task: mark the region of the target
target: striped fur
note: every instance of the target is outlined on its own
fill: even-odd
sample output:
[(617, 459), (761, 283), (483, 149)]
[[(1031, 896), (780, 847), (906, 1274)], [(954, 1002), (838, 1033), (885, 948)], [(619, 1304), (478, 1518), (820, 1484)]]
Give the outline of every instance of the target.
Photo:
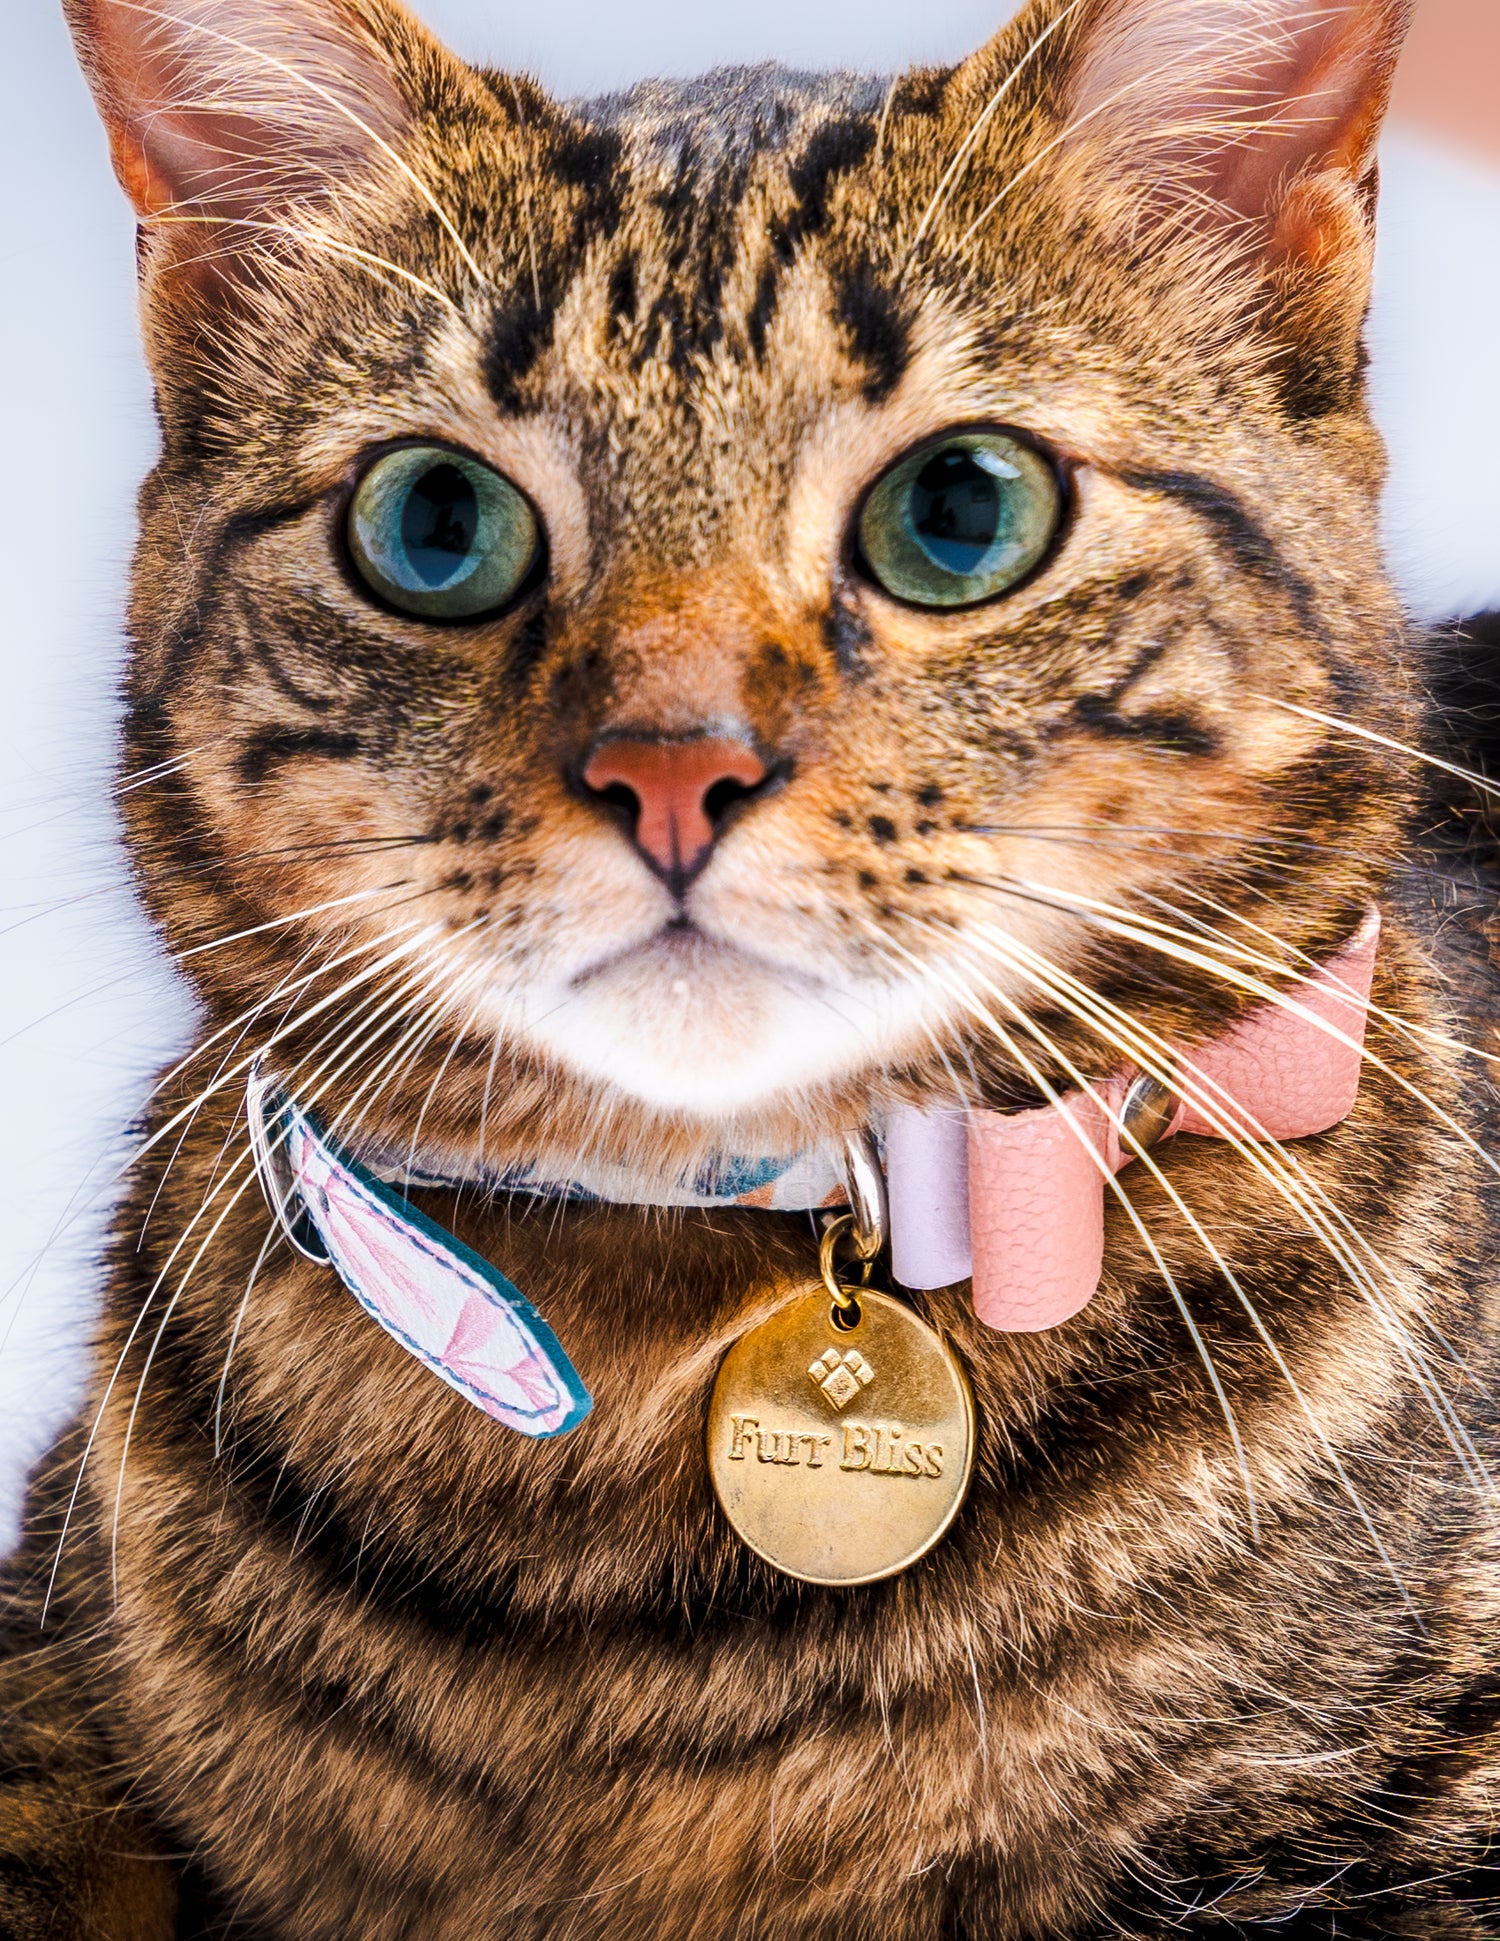
[[(1461, 1941), (1488, 1933), (1500, 1678), (1493, 1490), (1496, 1301), (1484, 1089), (1451, 1040), (1491, 1031), (1483, 817), (1426, 801), (1415, 760), (1425, 697), (1374, 540), (1381, 459), (1360, 392), (1375, 134), (1404, 15), (1394, 0), (1308, 11), (1283, 0), (1041, 0), (968, 63), (892, 83), (740, 70), (572, 106), (453, 60), (385, 0), (73, 0), (74, 25), (136, 207), (164, 453), (145, 490), (132, 615), (125, 814), (143, 896), (203, 1001), (199, 1044), (153, 1095), (118, 1224), (89, 1408), (36, 1482), (26, 1544), (6, 1574), (0, 1936), (397, 1941), (1070, 1941), (1248, 1933)], [(1165, 954), (1149, 926), (1267, 949), (1275, 987), (1339, 947), (1372, 897), (1387, 911), (1371, 1064), (1353, 1117), (1286, 1158), (1348, 1224), (1334, 1247), (1267, 1168), (1228, 1144), (1180, 1141), (1112, 1207), (1101, 1295), (1052, 1335), (992, 1335), (957, 1288), (918, 1298), (970, 1367), (981, 1420), (974, 1491), (947, 1540), (907, 1576), (851, 1593), (798, 1588), (744, 1551), (713, 1508), (701, 1450), (706, 1393), (725, 1345), (814, 1265), (808, 1222), (777, 1212), (568, 1206), (425, 1191), (423, 1207), (522, 1286), (558, 1331), (597, 1405), (583, 1428), (542, 1447), (501, 1433), (371, 1326), (332, 1275), (270, 1240), (238, 1116), (244, 1062), (263, 1044), (346, 1136), (567, 1174), (592, 1163), (682, 1174), (715, 1153), (800, 1150), (901, 1099), (1015, 1105), (1123, 1054), (1061, 984), (1023, 975), (1019, 944), (1156, 1033), (1207, 1036), (1254, 1000), (1200, 953)], [(934, 431), (973, 421), (1016, 426), (1057, 454), (1070, 509), (1053, 556), (1008, 599), (934, 619), (875, 597), (848, 552), (851, 511), (885, 464)], [(510, 613), (467, 629), (398, 619), (360, 594), (338, 532), (364, 454), (408, 436), (460, 443), (515, 477), (544, 515), (549, 569)], [(693, 897), (694, 939), (668, 961), (657, 885), (578, 785), (582, 755), (601, 733), (721, 733), (726, 721), (774, 756), (776, 785), (731, 825)]]

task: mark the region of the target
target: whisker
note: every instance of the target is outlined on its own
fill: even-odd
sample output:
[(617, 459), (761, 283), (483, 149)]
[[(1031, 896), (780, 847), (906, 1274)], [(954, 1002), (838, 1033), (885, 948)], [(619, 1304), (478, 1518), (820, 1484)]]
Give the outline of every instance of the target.
[[(123, 1172), (138, 1164), (159, 1141), (177, 1127), (183, 1127), (174, 1155), (199, 1111), (226, 1083), (241, 1080), (258, 1057), (327, 1008), (382, 973), (394, 963), (420, 949), (422, 942), (437, 934), (434, 926), (428, 926), (406, 943), (341, 984), (337, 990), (280, 1026), (255, 1050), (231, 1066), (225, 1061), (209, 1085), (201, 1089), (196, 1097), (144, 1143), (121, 1168)], [(190, 1056), (179, 1069), (193, 1062)], [(302, 982), (314, 981), (319, 972)], [(366, 954), (356, 950), (351, 956)]]
[[(304, 951), (288, 973), (267, 994), (196, 1044), (189, 1052), (154, 1083), (146, 1099), (147, 1104), (214, 1046), (272, 1007), (280, 999), (290, 997), (358, 958), (386, 948), (396, 939), (423, 928), (430, 937), (439, 934), (439, 925), (430, 920), (424, 925), (419, 918), (370, 939), (366, 939), (329, 959), (324, 960), (299, 977), (295, 974), (316, 946)], [(423, 900), (420, 894), (402, 901), (408, 903)]]
[[(1443, 1110), (1366, 1046), (1355, 1043), (1326, 1021), (1306, 1012), (1294, 999), (1223, 961), (1204, 957), (1198, 947), (1198, 937), (1141, 913), (1075, 892), (1018, 878), (1008, 879), (955, 874), (950, 881), (1011, 896), (1063, 913), (1089, 917), (1103, 933), (1152, 948), (1188, 966), (1207, 971), (1262, 1002), (1292, 1011), (1299, 1019), (1336, 1038), (1385, 1073), (1440, 1117)], [(1500, 1055), (1404, 1019), (1373, 1002), (1360, 999), (1361, 1007), (1378, 1023), (1416, 1042), (1443, 1047), (1489, 1063), (1500, 1063)], [(1314, 980), (1249, 948), (1218, 936), (1213, 946), (1244, 965), (1259, 966), (1274, 974), (1292, 975), (1298, 984), (1310, 984)], [(1305, 953), (1294, 953), (1311, 964)]]
[[(438, 839), (428, 835), (381, 838), (349, 838), (256, 851), (238, 851), (232, 862), (223, 859), (166, 867), (152, 861), (150, 841), (132, 843), (132, 855), (154, 886), (241, 869), (245, 863), (286, 858), (306, 860), (329, 854), (385, 854), (399, 848), (427, 845)], [(0, 927), (0, 937), (5, 937), (44, 918), (100, 898), (120, 896), (126, 885), (121, 881), (111, 881), (69, 896), (39, 903), (13, 922)], [(33, 1028), (30, 1023), (19, 1032)]]
[(1427, 753), (1398, 739), (1351, 721), (1275, 697), (1255, 696), (1262, 703), (1318, 723), (1323, 726), (1404, 755), (1423, 764), (1461, 780), (1490, 796), (1500, 796), (1500, 786), (1471, 770)]
[(135, 846), (135, 854), (145, 856), (150, 865), (151, 879), (156, 882), (177, 881), (209, 874), (240, 873), (245, 864), (286, 859), (309, 860), (330, 856), (382, 854), (401, 848), (435, 845), (441, 839), (428, 832), (408, 832), (391, 835), (320, 839), (316, 841), (283, 845), (257, 850), (237, 850), (232, 858), (220, 857), (207, 861), (164, 867), (153, 859), (150, 840)]
[[(1181, 60), (1163, 62), (1148, 73), (1135, 77), (1084, 113), (1074, 117), (1060, 133), (1034, 153), (999, 189), (957, 241), (956, 252), (961, 254), (976, 233), (1015, 189), (1057, 150), (1073, 140), (1082, 129), (1174, 70)], [(1194, 54), (1202, 60), (1218, 48), (1231, 48), (1244, 39), (1242, 31), (1232, 30), (1215, 38), (1209, 36)], [(1206, 121), (1156, 129), (1158, 140), (1216, 130), (1217, 124)], [(1240, 122), (1235, 132), (1247, 132), (1257, 124)]]
[[(227, 1075), (231, 1079), (243, 1078), (257, 1057), (339, 1001), (353, 989), (419, 948), (421, 943), (437, 933), (435, 925), (419, 929), (416, 937), (405, 942), (389, 955), (314, 1003), (289, 1024), (277, 1030), (255, 1053), (240, 1060)], [(175, 1128), (189, 1112), (199, 1109), (205, 1098), (201, 1097), (190, 1106), (182, 1108), (139, 1149), (129, 1163), (134, 1165)]]
[[(1421, 1617), (1343, 1462), (1245, 1289), (1217, 1246), (1149, 1152), (1129, 1137), (1121, 1120), (1083, 1072), (1017, 1002), (992, 981), (986, 980), (987, 991), (1073, 1080), (1080, 1090), (1095, 1101), (1135, 1151), (1138, 1160), (1164, 1193), (1229, 1286), (1296, 1401), (1412, 1617), (1426, 1635)], [(1062, 1098), (1040, 1067), (1027, 1059), (1028, 1075), (1055, 1107), (1062, 1106)], [(1005, 1042), (1009, 1037), (992, 1013), (965, 989), (961, 994), (978, 1017)], [(1084, 1133), (1065, 1111), (1061, 1116), (1107, 1179), (1113, 1176)], [(1010, 958), (1011, 967), (1034, 983), (1039, 981), (1020, 957)], [(999, 955), (1016, 941), (1001, 934), (991, 937)], [(1010, 1039), (1007, 1045), (1014, 1057), (1019, 1052)], [(1054, 1001), (1064, 1002), (1061, 994), (1053, 991)]]
[[(1101, 916), (1101, 926), (1134, 942), (1146, 943), (1168, 957), (1218, 976), (1220, 980), (1317, 1028), (1382, 1073), (1426, 1109), (1479, 1159), (1486, 1169), (1500, 1177), (1499, 1163), (1450, 1112), (1368, 1046), (1259, 978), (1204, 956), (1194, 948), (1185, 947), (1175, 939), (1137, 928), (1135, 922), (1127, 923)], [(1473, 1055), (1490, 1059), (1492, 1055), (1475, 1049)], [(1299, 984), (1310, 980), (1298, 977)]]
[(396, 879), (391, 882), (340, 896), (215, 938), (172, 954), (179, 963), (206, 952), (222, 948), (334, 909), (342, 908), (388, 893), (392, 890), (409, 886), (410, 879)]
[[(484, 975), (484, 967), (477, 966), (447, 992), (433, 993), (429, 979), (424, 988), (439, 1007), (419, 1014), (411, 1029), (329, 1122), (327, 1129), (331, 1137), (337, 1137), (362, 1100), (368, 1109), (389, 1085), (396, 1082), (444, 1023), (442, 1005), (461, 995)], [(386, 1077), (380, 1078), (381, 1070), (388, 1067)], [(482, 927), (482, 917), (471, 928)], [(378, 1081), (378, 1090), (371, 1091)]]
[[(1184, 840), (1226, 841), (1254, 854), (1243, 859), (1244, 868), (1256, 870), (1273, 869), (1289, 873), (1295, 868), (1314, 865), (1325, 856), (1346, 857), (1365, 864), (1372, 860), (1369, 852), (1351, 845), (1332, 843), (1272, 827), (1265, 833), (1161, 824), (1141, 824), (1098, 821), (1073, 824), (996, 824), (954, 823), (956, 833), (1105, 848), (1114, 853), (1169, 854), (1164, 846), (1112, 841), (1111, 834), (1156, 836), (1180, 842)], [(1452, 886), (1449, 872), (1402, 857), (1381, 858), (1382, 865), (1404, 876)], [(1241, 859), (1214, 858), (1219, 867)], [(1275, 852), (1306, 852), (1294, 859)]]
[[(332, 1030), (324, 1035), (291, 1069), (291, 1076), (303, 1070), (322, 1047), (342, 1034), (346, 1043), (354, 1030), (372, 1022), (393, 1010), (399, 1011), (402, 1000), (406, 995), (419, 996), (429, 988), (419, 966), (415, 974), (391, 990), (376, 994), (381, 1001), (367, 1004), (352, 1020), (339, 1019)], [(214, 1179), (232, 1140), (237, 1136), (239, 1122), (236, 1116), (226, 1130), (219, 1154), (209, 1172), (209, 1183)], [(176, 1152), (168, 1162), (168, 1169), (176, 1158)]]
[[(91, 785), (86, 796), (32, 822), (6, 832), (7, 840), (19, 840), (40, 830), (51, 827), (73, 815), (92, 814), (97, 811), (99, 791)], [(106, 794), (122, 797), (165, 777), (182, 766), (201, 750), (193, 749), (145, 771), (139, 771), (135, 778), (125, 777), (107, 789)]]
[[(180, 1253), (188, 1243), (197, 1225), (243, 1163), (251, 1162), (251, 1173), (235, 1192), (229, 1204), (195, 1255), (191, 1265), (195, 1265), (233, 1207), (256, 1177), (253, 1167), (253, 1154), (247, 1138), (245, 1149), (229, 1174), (214, 1185), (175, 1243), (146, 1296), (120, 1350), (96, 1409), (67, 1504), (42, 1607), (40, 1623), (44, 1627), (64, 1549), (90, 1458), (111, 1396), (130, 1352), (161, 1287)], [(152, 1356), (186, 1283), (186, 1275), (171, 1299), (152, 1344)], [(119, 1491), (123, 1485), (124, 1465), (128, 1455), (129, 1435), (127, 1431), (116, 1495), (115, 1537), (118, 1532)], [(132, 1424), (150, 1364), (149, 1355), (129, 1420)], [(112, 1577), (114, 1569), (115, 1544), (112, 1538)], [(328, 1083), (345, 1068), (341, 1065), (329, 1078)], [(357, 1046), (351, 1057), (359, 1055)]]
[(223, 1454), (223, 1406), (233, 1358), (252, 1294), (261, 1269), (281, 1237), (280, 1229), (273, 1219), (252, 1265), (245, 1289), (236, 1310), (215, 1395), (213, 1418), (213, 1454), (216, 1461)]
[[(528, 175), (523, 175), (523, 210), (527, 237), (534, 307), (540, 313), (542, 304), (530, 180)], [(519, 125), (524, 133), (527, 126), (519, 94), (513, 77), (508, 72), (506, 78)]]
[[(1265, 1004), (1280, 1008), (1333, 1039), (1392, 1080), (1466, 1144), (1488, 1169), (1500, 1177), (1500, 1165), (1449, 1112), (1368, 1046), (1306, 1008), (1294, 998), (1231, 963), (1204, 955), (1190, 933), (1100, 900), (1049, 886), (966, 877), (959, 879), (976, 888), (993, 890), (1094, 921), (1103, 932), (1154, 950), (1170, 959), (1206, 973)], [(1495, 1063), (1497, 1056), (1417, 1025), (1361, 998), (1359, 1005), (1379, 1022), (1415, 1041), (1447, 1047)], [(1262, 966), (1274, 974), (1293, 974), (1296, 984), (1309, 985), (1313, 977), (1288, 971), (1287, 966), (1219, 936), (1213, 946), (1245, 964)]]
[[(355, 261), (368, 268), (374, 268), (410, 285), (436, 300), (460, 318), (463, 313), (448, 294), (416, 273), (361, 247), (324, 234), (304, 225), (241, 216), (218, 216), (196, 213), (189, 216), (156, 215), (151, 219), (156, 225), (215, 226), (279, 234), (295, 238), (300, 242)], [(225, 252), (214, 252), (198, 256), (197, 261), (206, 261)]]
[(164, 778), (198, 755), (207, 751), (213, 744), (196, 744), (171, 756), (120, 776), (110, 789), (113, 794), (122, 795)]
[(886, 89), (877, 125), (872, 160), (872, 168), (878, 175), (884, 168), (884, 146), (891, 108), (901, 77), (897, 73), (891, 79)]
[[(296, 911), (285, 916), (178, 951), (168, 950), (164, 953), (169, 962), (181, 963), (189, 958), (301, 920), (328, 910), (389, 893), (408, 884), (410, 879), (396, 879), (389, 883)], [(139, 972), (130, 970), (64, 1000), (52, 1009), (32, 1018), (0, 1041), (2, 1048), (60, 1016), (69, 1009), (129, 982)]]
[[(979, 112), (941, 179), (918, 224), (899, 274), (903, 279), (974, 149), (999, 108), (1031, 63), (1051, 38), (1078, 10), (1083, 0), (1069, 0), (1069, 4), (1035, 37)], [(885, 129), (883, 112), (881, 132)]]
[[(430, 1084), (416, 1118), (409, 1143), (406, 1166), (408, 1188), (417, 1148), (426, 1115), (432, 1101), (463, 1041), (478, 1014), (482, 998), (470, 1010), (455, 1035), (452, 1043)], [(487, 967), (478, 967), (469, 980), (470, 988), (475, 983), (483, 983), (487, 975)], [(454, 993), (449, 993), (450, 1003)]]
[[(111, 1533), (111, 1582), (118, 1597), (118, 1536), (126, 1468), (136, 1420), (157, 1349), (198, 1264), (245, 1193), (257, 1182), (253, 1151), (247, 1134), (243, 1151), (223, 1177), (209, 1187), (199, 1208), (175, 1243), (151, 1289), (117, 1363), (94, 1422), (97, 1429), (104, 1406), (139, 1327), (177, 1257), (210, 1207), (241, 1167), (248, 1162), (249, 1174), (232, 1193), (190, 1260), (164, 1310), (145, 1357), (126, 1424), (117, 1477)], [(334, 1073), (304, 1095), (310, 1101), (315, 1101), (339, 1073)], [(94, 1438), (92, 1432), (80, 1468), (80, 1482)], [(461, 936), (484, 921), (481, 917), (456, 934)], [(349, 1059), (338, 1070), (346, 1069)]]
[[(1490, 1063), (1500, 1063), (1500, 1056), (1474, 1044), (1403, 1017), (1375, 1003), (1372, 998), (1363, 1005), (1374, 1023), (1423, 1047), (1436, 1047)], [(1188, 885), (1179, 885), (1180, 893), (1258, 936), (1315, 975), (1322, 967), (1307, 952), (1286, 942), (1260, 924)], [(1165, 899), (1154, 896), (1148, 899), (1186, 923), (1202, 923)], [(1287, 965), (1275, 959), (1255, 955), (1251, 960), (1268, 970), (1284, 971)], [(1220, 933), (1208, 932), (1204, 940), (1223, 941)]]
[[(153, 1149), (180, 1127), (188, 1123), (211, 1097), (228, 1081), (241, 1079), (259, 1053), (253, 1053), (227, 1072), (222, 1068), (213, 1081), (192, 1100), (155, 1132), (149, 1136), (124, 1159), (101, 1189), (106, 1191), (134, 1168)], [(308, 1019), (337, 1002), (368, 979), (420, 946), (422, 940), (420, 936), (404, 943), (388, 956), (344, 984), (309, 1009), (305, 1015)], [(6, 1299), (22, 1295), (49, 1248), (54, 1244), (66, 1221), (69, 1210), (65, 1209), (56, 1228), (33, 1261), (6, 1293)], [(185, 1070), (199, 1053), (195, 1052), (187, 1057), (153, 1088), (151, 1096), (155, 1096), (175, 1073)], [(301, 1024), (300, 1018), (276, 1030), (267, 1042), (268, 1046), (279, 1041)], [(349, 957), (357, 956), (390, 941), (385, 937), (348, 954)], [(425, 934), (429, 937), (438, 934), (435, 927), (428, 925)], [(231, 1030), (243, 1020), (237, 1020), (224, 1030)], [(221, 1031), (213, 1035), (218, 1039), (225, 1034)], [(262, 1007), (252, 1007), (252, 1016)], [(313, 979), (323, 972), (313, 973)]]
[[(1283, 1176), (1278, 1176), (1274, 1182), (1289, 1204), (1295, 1205), (1307, 1224), (1318, 1232), (1323, 1242), (1335, 1256), (1366, 1299), (1377, 1306), (1383, 1327), (1397, 1330), (1399, 1335), (1398, 1348), (1411, 1367), (1410, 1357), (1421, 1353), (1417, 1344), (1401, 1325), (1374, 1283), (1370, 1282), (1342, 1244), (1335, 1246), (1333, 1238), (1314, 1221), (1305, 1206), (1298, 1206)], [(1413, 1367), (1412, 1372), (1437, 1415), (1446, 1418), (1444, 1433), (1449, 1436), (1451, 1447), (1453, 1440), (1446, 1425), (1451, 1423), (1453, 1431), (1461, 1440), (1478, 1472), (1487, 1492), (1493, 1493), (1493, 1486), (1478, 1451), (1456, 1412), (1450, 1399), (1433, 1378), (1431, 1391), (1423, 1383), (1428, 1379), (1421, 1371)], [(1306, 1175), (1297, 1163), (1294, 1167), (1295, 1173), (1306, 1181), (1333, 1219), (1348, 1231), (1354, 1244), (1361, 1248), (1399, 1291), (1405, 1291), (1398, 1278), (1336, 1205)], [(1367, 1049), (1362, 1054), (1401, 1084), (1449, 1126), (1493, 1170), (1499, 1170), (1489, 1156), (1458, 1123), (1442, 1112), (1431, 1099)], [(1218, 1127), (1223, 1136), (1240, 1146), (1241, 1151), (1258, 1169), (1262, 1168), (1262, 1154), (1273, 1149), (1287, 1165), (1292, 1165), (1290, 1157), (1277, 1142), (1265, 1140), (1261, 1128), (1251, 1127), (1252, 1131), (1259, 1143), (1248, 1148), (1223, 1124)], [(1431, 1318), (1423, 1312), (1423, 1324), (1445, 1350), (1456, 1365), (1461, 1365), (1459, 1358)], [(1069, 983), (1075, 992), (1083, 994), (1092, 1006), (1106, 1006), (1106, 1001), (1071, 978)], [(1324, 1020), (1308, 1018), (1353, 1049), (1361, 1049)], [(1002, 936), (1008, 951), (1006, 961), (1014, 964), (1014, 951), (1027, 949), (1005, 933), (997, 933)], [(1166, 1074), (1165, 1064), (1159, 1070), (1147, 1054), (1140, 1061), (1165, 1083), (1173, 1082)], [(1213, 1099), (1199, 1099), (1194, 1101), (1206, 1116), (1213, 1117), (1216, 1109)], [(1300, 1007), (1290, 1003), (1278, 993), (1271, 999), (1304, 1016)], [(1455, 1447), (1455, 1452), (1473, 1482), (1474, 1477), (1461, 1451)], [(1202, 960), (1205, 967), (1224, 975), (1224, 968)], [(1106, 1008), (1121, 1019), (1127, 1016), (1112, 1005)], [(1128, 1020), (1132, 1029), (1139, 1031), (1145, 1029), (1133, 1020)], [(1056, 978), (1064, 975), (1053, 966), (1048, 967)], [(1227, 1095), (1215, 1084), (1212, 1089), (1227, 1100)], [(1229, 1100), (1230, 1105), (1244, 1117), (1236, 1102)], [(1177, 1070), (1181, 1074), (1182, 1062), (1179, 1056)], [(1179, 1081), (1175, 1089), (1183, 1090)], [(1251, 955), (1240, 950), (1242, 956)], [(1398, 1024), (1404, 1021), (1392, 1020)]]
[(482, 1172), (485, 1160), (487, 1125), (494, 1077), (504, 1041), (502, 1034), (498, 1030), (495, 1034), (481, 1101), (478, 1141), (478, 1165)]

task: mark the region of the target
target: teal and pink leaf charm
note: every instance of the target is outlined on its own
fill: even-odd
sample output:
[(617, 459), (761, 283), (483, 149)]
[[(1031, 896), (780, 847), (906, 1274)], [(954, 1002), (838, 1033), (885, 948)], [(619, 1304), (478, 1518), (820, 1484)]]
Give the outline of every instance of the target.
[(517, 1432), (537, 1439), (565, 1434), (586, 1417), (593, 1403), (554, 1334), (518, 1289), (491, 1265), (343, 1151), (309, 1114), (257, 1070), (247, 1086), (247, 1109), (257, 1170), (272, 1210), (299, 1252), (327, 1261), (361, 1306), (393, 1339), (475, 1407)]

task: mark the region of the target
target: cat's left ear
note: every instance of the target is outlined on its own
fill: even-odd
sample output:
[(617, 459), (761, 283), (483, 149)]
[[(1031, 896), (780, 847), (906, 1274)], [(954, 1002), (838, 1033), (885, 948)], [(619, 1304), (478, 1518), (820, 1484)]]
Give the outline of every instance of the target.
[(1223, 238), (1243, 260), (1260, 262), (1269, 301), (1266, 320), (1291, 357), (1288, 374), (1310, 408), (1341, 398), (1357, 370), (1373, 260), (1378, 140), (1413, 0), (1087, 0), (1073, 26), (1062, 143), (1104, 158), (1112, 174), (1136, 180), (1144, 208), (1156, 208), (1186, 227)]
[(1071, 171), (1074, 193), (1111, 212), (1147, 248), (1194, 236), (1208, 245), (1210, 258), (1248, 270), (1267, 298), (1266, 320), (1312, 384), (1335, 397), (1357, 367), (1373, 252), (1377, 141), (1414, 0), (1038, 0), (953, 78), (960, 92), (981, 103), (1008, 88), (1014, 101), (1029, 97), (1026, 173), (1053, 163)]

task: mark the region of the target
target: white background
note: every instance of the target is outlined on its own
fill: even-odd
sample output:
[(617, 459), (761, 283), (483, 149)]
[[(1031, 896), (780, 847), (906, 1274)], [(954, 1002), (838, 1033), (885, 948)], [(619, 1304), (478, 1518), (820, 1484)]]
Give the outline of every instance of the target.
[[(0, 1548), (10, 1539), (20, 1477), (75, 1403), (109, 1178), (147, 1074), (187, 1031), (189, 1007), (133, 913), (112, 834), (110, 803), (120, 607), (134, 487), (152, 455), (153, 431), (133, 322), (132, 226), (53, 0), (7, 0), (0, 36), (0, 177), (7, 189), (0, 243), (0, 358), (5, 404), (0, 441)], [(1376, 397), (1395, 460), (1387, 524), (1393, 563), (1414, 610), (1431, 619), (1500, 603), (1500, 179), (1399, 133), (1388, 141), (1379, 298), (1371, 333)], [(980, 42), (1006, 9), (969, 0), (769, 0), (732, 9), (678, 0), (550, 0), (545, 8), (508, 10), (487, 0), (428, 0), (424, 16), (466, 56), (532, 70), (561, 94), (599, 92), (651, 73), (687, 74), (718, 62), (767, 59), (888, 71), (911, 60), (949, 60)]]

